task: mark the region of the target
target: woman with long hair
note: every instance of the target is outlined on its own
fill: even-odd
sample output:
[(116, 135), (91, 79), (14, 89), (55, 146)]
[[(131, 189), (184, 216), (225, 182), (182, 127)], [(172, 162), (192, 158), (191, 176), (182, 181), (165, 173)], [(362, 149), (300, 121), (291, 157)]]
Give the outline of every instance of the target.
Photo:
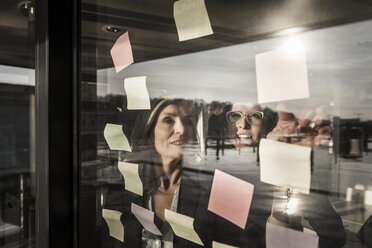
[[(164, 212), (166, 208), (177, 213), (179, 205), (180, 187), (182, 178), (181, 174), (184, 161), (184, 155), (198, 140), (195, 122), (196, 122), (196, 106), (194, 102), (181, 99), (163, 99), (158, 102), (149, 115), (145, 117), (139, 117), (135, 128), (132, 135), (133, 152), (124, 159), (129, 162), (134, 162), (140, 165), (140, 169), (139, 173), (144, 187), (144, 207), (149, 209), (155, 213), (155, 223), (163, 235), (158, 236), (143, 229), (142, 234), (142, 247), (173, 247), (173, 232), (170, 226), (166, 221)], [(145, 122), (145, 125), (138, 123)]]

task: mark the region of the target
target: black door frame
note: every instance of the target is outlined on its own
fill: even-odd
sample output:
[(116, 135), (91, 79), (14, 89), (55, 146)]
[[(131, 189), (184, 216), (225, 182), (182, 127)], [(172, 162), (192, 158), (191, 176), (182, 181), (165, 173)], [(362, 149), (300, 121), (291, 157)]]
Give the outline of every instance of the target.
[(78, 106), (79, 58), (80, 23), (79, 18), (79, 1), (73, 0), (56, 1), (50, 0), (35, 0), (36, 48), (36, 59), (35, 63), (36, 79), (36, 142), (35, 146), (36, 180), (36, 247), (40, 248), (55, 247), (77, 247), (77, 232), (78, 224), (77, 220), (78, 164), (77, 136), (78, 124)]

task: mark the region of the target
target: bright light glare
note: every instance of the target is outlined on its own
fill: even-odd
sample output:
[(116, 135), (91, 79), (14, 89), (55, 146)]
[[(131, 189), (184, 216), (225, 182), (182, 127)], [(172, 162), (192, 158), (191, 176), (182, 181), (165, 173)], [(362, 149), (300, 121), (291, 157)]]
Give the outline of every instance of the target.
[(297, 53), (304, 50), (304, 46), (303, 44), (298, 38), (294, 37), (291, 37), (287, 39), (281, 48), (284, 51), (290, 54)]
[(285, 29), (278, 32), (277, 35), (288, 35), (298, 33), (304, 30), (303, 28), (299, 27), (292, 27), (294, 28)]
[(287, 213), (289, 214), (293, 214), (295, 211), (298, 203), (298, 199), (294, 198), (291, 198), (287, 204)]

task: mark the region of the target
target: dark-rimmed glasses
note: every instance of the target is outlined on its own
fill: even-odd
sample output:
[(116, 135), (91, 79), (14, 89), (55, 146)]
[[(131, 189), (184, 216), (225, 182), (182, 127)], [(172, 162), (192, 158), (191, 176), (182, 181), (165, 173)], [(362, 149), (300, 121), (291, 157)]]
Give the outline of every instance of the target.
[(254, 125), (260, 125), (262, 120), (264, 116), (264, 113), (260, 111), (251, 112), (244, 114), (242, 112), (238, 111), (230, 111), (226, 113), (226, 117), (228, 122), (233, 125), (237, 125), (242, 119), (244, 117), (249, 124)]

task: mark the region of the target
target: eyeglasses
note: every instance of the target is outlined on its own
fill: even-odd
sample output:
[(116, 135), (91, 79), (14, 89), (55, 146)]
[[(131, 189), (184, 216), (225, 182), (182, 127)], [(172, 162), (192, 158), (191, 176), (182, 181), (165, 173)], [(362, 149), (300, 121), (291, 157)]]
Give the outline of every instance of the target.
[(226, 113), (226, 117), (228, 122), (233, 125), (237, 125), (242, 119), (244, 117), (249, 124), (254, 125), (260, 125), (262, 118), (263, 120), (264, 114), (264, 113), (259, 111), (251, 112), (244, 114), (242, 112), (238, 111), (230, 111)]

